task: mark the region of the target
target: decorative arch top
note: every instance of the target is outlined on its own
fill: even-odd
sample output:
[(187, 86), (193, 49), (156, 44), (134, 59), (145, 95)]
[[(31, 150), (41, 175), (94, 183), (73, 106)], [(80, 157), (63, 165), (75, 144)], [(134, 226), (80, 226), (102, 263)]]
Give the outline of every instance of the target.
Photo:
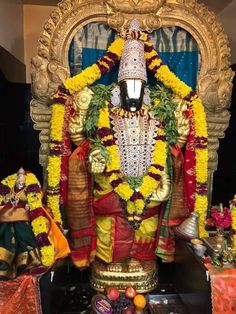
[(32, 60), (32, 85), (33, 99), (31, 103), (31, 115), (37, 129), (41, 131), (40, 136), (41, 145), (40, 152), (40, 162), (45, 168), (47, 160), (50, 116), (49, 103), (58, 86), (69, 76), (69, 67), (67, 57), (70, 43), (76, 32), (85, 25), (92, 22), (102, 22), (119, 31), (127, 28), (131, 20), (135, 18), (140, 21), (142, 30), (150, 32), (161, 27), (179, 26), (189, 32), (194, 38), (198, 44), (201, 57), (201, 67), (198, 78), (198, 91), (201, 97), (207, 113), (209, 141), (209, 167), (213, 172), (217, 166), (217, 160), (218, 138), (224, 137), (224, 132), (228, 124), (230, 116), (228, 110), (232, 86), (232, 73), (229, 61), (230, 51), (227, 37), (224, 32), (221, 24), (217, 21), (216, 16), (203, 5), (194, 0), (76, 0), (62, 0), (51, 14), (40, 35), (37, 55)]

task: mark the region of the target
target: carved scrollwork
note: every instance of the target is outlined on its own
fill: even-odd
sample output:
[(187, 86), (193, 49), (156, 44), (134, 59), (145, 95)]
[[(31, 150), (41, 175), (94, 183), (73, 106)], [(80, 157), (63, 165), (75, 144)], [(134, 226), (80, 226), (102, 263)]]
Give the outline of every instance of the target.
[(32, 119), (35, 123), (34, 125), (34, 129), (40, 131), (39, 137), (41, 145), (40, 147), (39, 156), (39, 161), (41, 165), (46, 165), (47, 163), (48, 150), (49, 136), (51, 114), (51, 112), (48, 106), (41, 103), (36, 100), (32, 100), (31, 103), (30, 110), (30, 114)]
[(209, 163), (208, 161), (210, 171), (213, 172), (217, 169), (218, 159), (217, 151), (219, 147), (219, 138), (223, 138), (225, 135), (225, 131), (228, 126), (230, 118), (230, 116), (229, 112), (225, 110), (219, 113), (209, 114), (207, 114), (208, 136), (209, 158)]
[(67, 69), (61, 66), (55, 61), (48, 62), (48, 60), (39, 56), (35, 56), (37, 57), (32, 58), (31, 67), (32, 85), (32, 89), (33, 97), (38, 100), (45, 104), (48, 104), (51, 98), (56, 91), (59, 85), (67, 78), (69, 74)]
[[(40, 38), (37, 56), (32, 59), (32, 90), (34, 99), (31, 104), (32, 118), (36, 124), (35, 128), (41, 130), (40, 137), (41, 144), (40, 155), (40, 162), (45, 168), (49, 126), (48, 119), (49, 115), (48, 106), (51, 97), (60, 83), (69, 75), (68, 52), (70, 43), (76, 32), (85, 25), (92, 22), (102, 22), (119, 31), (127, 28), (131, 20), (135, 18), (140, 21), (142, 29), (149, 32), (161, 27), (179, 26), (189, 32), (195, 39), (199, 47), (201, 58), (201, 66), (198, 79), (198, 91), (203, 101), (207, 114), (209, 141), (209, 169), (212, 174), (217, 167), (217, 151), (219, 144), (218, 139), (224, 136), (224, 132), (229, 122), (229, 115), (228, 111), (232, 86), (231, 82), (233, 74), (229, 66), (230, 50), (228, 46), (228, 40), (221, 25), (217, 20), (215, 14), (211, 12), (202, 4), (195, 0), (62, 0), (51, 14), (49, 19), (45, 24)], [(48, 121), (46, 125), (44, 119)]]
[(114, 13), (109, 15), (109, 25), (113, 27), (111, 28), (123, 30), (126, 26), (125, 22), (125, 18), (122, 14), (116, 13)]
[(39, 161), (41, 165), (46, 166), (48, 152), (49, 134), (51, 113), (48, 106), (59, 85), (68, 77), (68, 70), (60, 65), (55, 61), (48, 62), (48, 60), (38, 55), (32, 59), (31, 65), (32, 85), (32, 93), (34, 98), (31, 102), (31, 117), (35, 124), (34, 127), (37, 130), (41, 131), (39, 135), (40, 142), (41, 144), (39, 154)]
[(222, 112), (228, 109), (230, 105), (231, 95), (231, 82), (229, 79), (228, 81), (219, 77), (216, 72), (215, 73), (206, 75), (207, 76), (202, 77), (198, 80), (199, 94), (204, 104), (206, 111), (213, 114)]
[(161, 27), (161, 21), (157, 15), (153, 14), (149, 14), (148, 19), (147, 17), (145, 21), (146, 27), (144, 28), (148, 31), (147, 32), (151, 33), (152, 31)]
[(133, 14), (144, 14), (156, 12), (163, 6), (166, 1), (167, 0), (105, 0), (106, 4), (113, 10), (117, 12)]
[(110, 26), (118, 31), (122, 31), (129, 27), (130, 21), (134, 18), (138, 20), (142, 29), (148, 32), (151, 32), (161, 26), (161, 22), (157, 15), (158, 10), (162, 7), (166, 0), (161, 0), (157, 1), (153, 0), (145, 1), (147, 0), (128, 0), (124, 1), (110, 0), (105, 0), (107, 5), (108, 19), (108, 23)]

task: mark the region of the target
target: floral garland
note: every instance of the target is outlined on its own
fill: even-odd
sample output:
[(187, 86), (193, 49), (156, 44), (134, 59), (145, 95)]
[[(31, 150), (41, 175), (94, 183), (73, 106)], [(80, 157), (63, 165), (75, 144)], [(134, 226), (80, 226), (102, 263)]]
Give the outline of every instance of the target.
[(48, 176), (47, 202), (48, 207), (50, 208), (54, 219), (56, 223), (62, 224), (61, 214), (59, 209), (60, 197), (60, 187), (59, 185), (61, 177), (61, 166), (62, 146), (62, 142), (64, 135), (63, 127), (64, 125), (64, 120), (66, 109), (64, 105), (69, 94), (67, 92), (64, 88), (60, 87), (54, 97), (53, 104), (51, 108), (51, 118), (50, 141), (49, 148), (50, 150), (48, 160), (47, 172)]
[[(137, 39), (144, 40), (146, 62), (149, 69), (154, 75), (159, 80), (167, 87), (172, 89), (172, 91), (183, 99), (193, 110), (195, 133), (194, 140), (194, 144), (196, 163), (196, 187), (195, 194), (194, 209), (199, 215), (199, 221), (200, 237), (208, 236), (205, 230), (205, 222), (208, 202), (207, 199), (207, 167), (208, 161), (207, 138), (207, 133), (206, 118), (203, 106), (200, 100), (192, 89), (183, 82), (162, 62), (154, 48), (153, 44), (148, 41), (148, 35), (144, 36), (141, 32)], [(64, 106), (68, 96), (80, 90), (87, 85), (94, 83), (103, 74), (109, 71), (120, 57), (124, 46), (124, 38), (118, 37), (108, 50), (106, 54), (93, 65), (89, 67), (74, 77), (67, 79), (64, 83), (64, 88), (59, 88), (59, 94), (57, 93), (52, 107), (57, 105)], [(55, 142), (56, 147), (55, 151), (50, 149), (48, 168), (48, 176), (54, 178), (53, 182), (49, 182), (48, 204), (52, 211), (54, 216), (61, 222), (59, 211), (59, 191), (61, 168), (62, 143), (61, 138), (63, 138), (63, 123), (57, 122), (57, 110), (52, 109), (51, 138), (51, 143)], [(55, 122), (59, 141), (55, 141), (52, 129), (54, 128), (53, 123)], [(144, 199), (140, 198), (136, 208), (142, 208)], [(129, 195), (128, 200), (132, 197), (133, 191), (127, 189), (127, 195), (123, 197), (125, 198)], [(135, 211), (128, 201), (128, 206), (130, 212)], [(135, 38), (136, 34), (130, 34), (131, 38)], [(50, 203), (51, 193), (54, 198)], [(62, 118), (65, 114), (65, 108), (64, 113), (60, 113)], [(113, 152), (114, 148), (111, 148), (111, 156)], [(115, 178), (114, 172), (111, 178)], [(124, 186), (120, 182), (118, 186)], [(127, 33), (122, 35), (127, 37)], [(113, 165), (114, 169), (118, 165)]]
[(235, 193), (234, 198), (231, 202), (230, 206), (232, 219), (232, 226), (231, 224), (232, 228), (233, 242), (233, 249), (236, 250), (236, 195)]
[(63, 140), (66, 136), (65, 134), (67, 130), (65, 123), (69, 123), (67, 119), (65, 119), (66, 111), (66, 102), (69, 96), (85, 87), (86, 85), (90, 85), (100, 78), (104, 74), (109, 71), (117, 62), (120, 58), (124, 45), (124, 39), (118, 37), (111, 45), (108, 49), (107, 53), (100, 59), (96, 63), (82, 71), (81, 73), (71, 78), (68, 78), (64, 83), (64, 87), (59, 87), (57, 92), (54, 96), (53, 103), (51, 107), (51, 120), (49, 152), (47, 171), (48, 175), (47, 204), (52, 212), (54, 220), (60, 224), (62, 224), (60, 209), (60, 184), (61, 176), (62, 156), (64, 152), (64, 144)]
[[(54, 261), (54, 246), (50, 242), (48, 238), (48, 223), (49, 223), (42, 205), (42, 194), (40, 184), (35, 175), (31, 173), (26, 173), (25, 178), (26, 195), (29, 208), (29, 216), (31, 223), (32, 229), (38, 246), (40, 250), (42, 264), (47, 267), (51, 266)], [(4, 200), (5, 196), (10, 193), (10, 190), (14, 188), (15, 183), (17, 179), (17, 174), (14, 174), (7, 177), (1, 181), (0, 186), (0, 205)]]
[(105, 102), (105, 106), (99, 110), (98, 129), (97, 133), (102, 143), (105, 147), (109, 155), (107, 164), (106, 165), (106, 172), (110, 183), (115, 192), (119, 195), (122, 200), (126, 202), (128, 215), (127, 220), (135, 223), (141, 221), (147, 201), (153, 192), (159, 185), (166, 162), (167, 154), (167, 144), (166, 144), (164, 128), (162, 124), (158, 127), (156, 140), (153, 153), (152, 162), (145, 176), (143, 177), (141, 185), (136, 189), (132, 188), (128, 181), (122, 178), (120, 170), (121, 165), (118, 146), (116, 145), (111, 126), (109, 112), (108, 102)]
[(205, 227), (205, 222), (207, 211), (208, 202), (207, 197), (208, 161), (207, 138), (207, 131), (206, 118), (203, 106), (200, 100), (192, 89), (183, 82), (162, 62), (154, 48), (153, 43), (146, 41), (145, 44), (145, 52), (146, 62), (149, 69), (152, 72), (156, 79), (160, 80), (166, 87), (171, 88), (173, 92), (182, 98), (193, 110), (195, 138), (194, 144), (196, 163), (196, 185), (194, 209), (199, 215), (199, 223), (200, 237), (208, 236)]

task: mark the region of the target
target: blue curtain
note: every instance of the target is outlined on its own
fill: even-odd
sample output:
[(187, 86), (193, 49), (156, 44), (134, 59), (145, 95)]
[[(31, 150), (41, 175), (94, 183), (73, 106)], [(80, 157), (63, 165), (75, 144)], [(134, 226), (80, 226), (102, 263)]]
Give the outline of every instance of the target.
[[(199, 65), (199, 50), (196, 42), (190, 34), (184, 30), (178, 27), (172, 27), (168, 28), (162, 28), (153, 32), (151, 35), (151, 41), (153, 42), (156, 49), (162, 59), (178, 77), (195, 90)], [(70, 46), (69, 53), (69, 60), (71, 76), (78, 74), (83, 69), (96, 62), (105, 52), (111, 43), (115, 39), (116, 33), (107, 26), (107, 25), (99, 23), (92, 23), (87, 25), (80, 31), (76, 34)], [(110, 72), (103, 76), (97, 83), (102, 84), (110, 84), (117, 81), (118, 67), (116, 67)], [(150, 85), (155, 83), (154, 78), (150, 76), (149, 81)]]

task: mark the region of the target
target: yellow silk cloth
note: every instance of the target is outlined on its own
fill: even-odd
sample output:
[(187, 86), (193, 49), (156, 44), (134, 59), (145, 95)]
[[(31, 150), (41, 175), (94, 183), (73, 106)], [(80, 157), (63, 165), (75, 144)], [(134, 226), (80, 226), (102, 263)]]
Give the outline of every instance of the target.
[[(114, 248), (116, 244), (117, 231), (116, 228), (116, 217), (112, 216), (96, 216), (97, 232), (97, 247), (96, 256), (98, 257), (107, 263), (113, 262), (114, 252)], [(135, 243), (138, 249), (139, 244), (142, 248), (142, 243), (147, 245), (155, 241), (158, 223), (158, 219), (157, 215), (146, 219), (142, 221), (140, 228), (134, 232), (132, 238), (126, 239), (125, 235), (120, 241), (119, 249), (120, 253), (122, 253), (122, 242), (127, 243), (128, 241), (132, 242), (130, 246), (133, 247), (132, 243)], [(126, 228), (132, 228), (128, 225), (123, 227)], [(121, 256), (127, 258), (132, 256)]]
[(138, 230), (134, 230), (127, 221), (122, 210), (119, 198), (113, 191), (106, 176), (102, 175), (95, 175), (95, 185), (93, 206), (96, 219), (97, 243), (96, 256), (107, 263), (113, 262), (132, 257), (143, 260), (148, 260), (155, 259), (155, 254), (157, 234), (158, 224), (158, 207), (156, 202), (152, 202), (148, 205), (147, 216), (145, 214)]
[(33, 277), (28, 275), (23, 275), (25, 276), (20, 276), (13, 280), (5, 281), (0, 281), (0, 314), (17, 314), (21, 313), (28, 314), (40, 314), (42, 313), (41, 309), (40, 296), (38, 281), (37, 277)]
[(236, 268), (222, 269), (216, 269), (212, 264), (206, 264), (206, 266), (209, 271), (211, 282), (212, 306), (212, 314), (236, 314)]

